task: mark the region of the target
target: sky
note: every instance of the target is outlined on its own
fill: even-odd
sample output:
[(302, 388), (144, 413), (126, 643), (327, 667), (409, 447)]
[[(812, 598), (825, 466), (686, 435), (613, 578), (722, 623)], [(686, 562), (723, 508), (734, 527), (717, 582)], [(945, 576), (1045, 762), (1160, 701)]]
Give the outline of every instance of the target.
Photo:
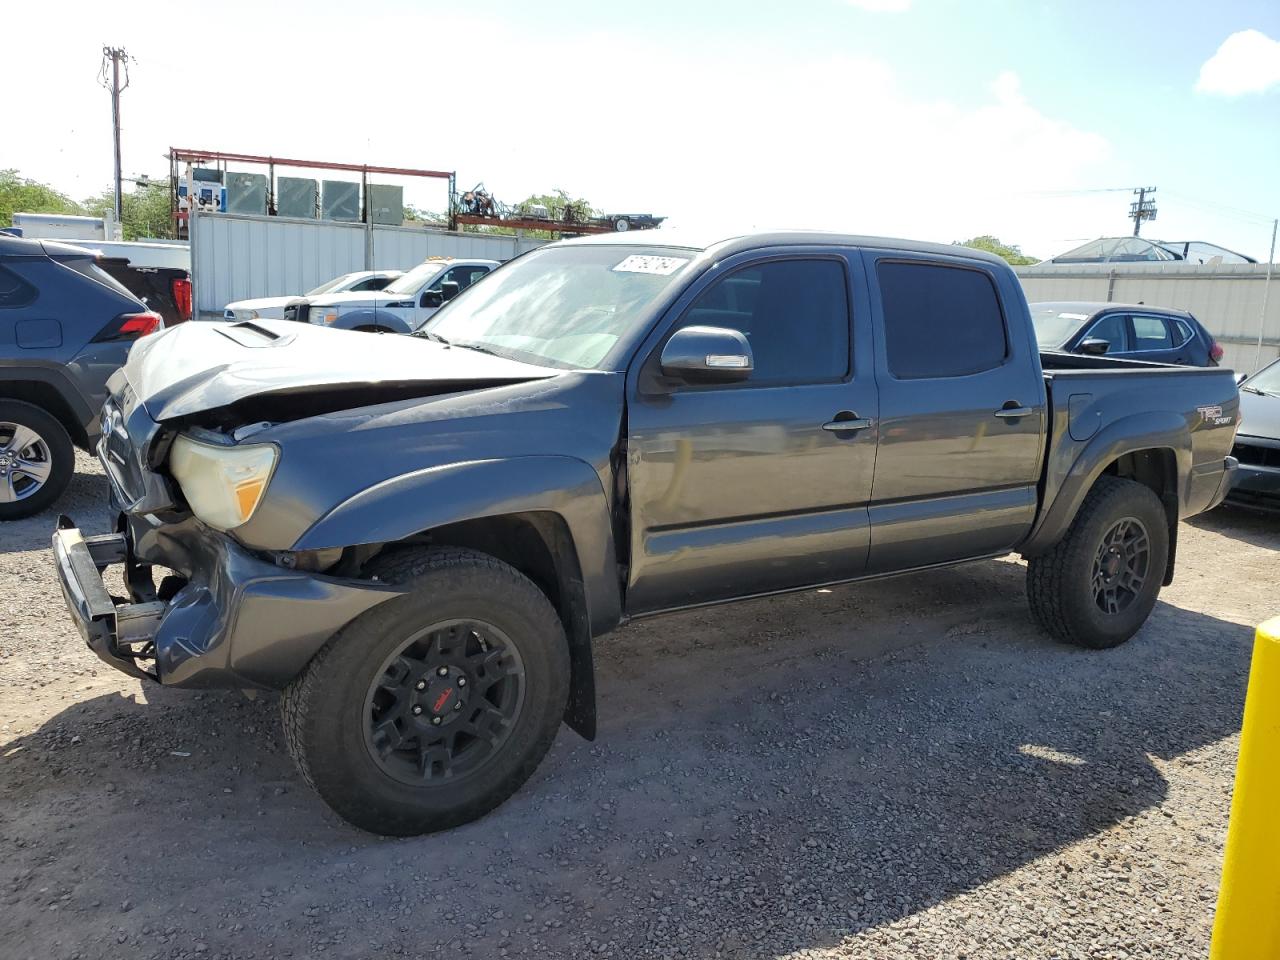
[[(608, 211), (667, 215), (672, 226), (710, 231), (771, 227), (809, 227), (949, 242), (987, 233), (1046, 258), (1094, 237), (1128, 234), (1132, 187), (1157, 186), (1158, 218), (1142, 234), (1167, 240), (1201, 238), (1265, 260), (1280, 204), (1280, 8), (1278, 0), (1165, 0), (792, 0), (788, 4), (668, 0), (629, 4), (583, 0), (470, 0), (466, 5), (429, 0), (313, 0), (305, 4), (231, 0), (200, 8), (146, 0), (66, 0), (51, 6), (11, 2), (5, 9), (7, 86), (0, 163), (79, 198), (107, 188), (112, 172), (109, 95), (97, 82), (103, 44), (125, 47), (133, 59), (121, 107), (125, 175), (167, 175), (169, 146), (454, 171), (461, 189), (482, 181), (502, 201), (561, 188)], [(444, 210), (447, 192), (439, 181), (383, 180), (406, 183), (406, 201), (424, 209)]]

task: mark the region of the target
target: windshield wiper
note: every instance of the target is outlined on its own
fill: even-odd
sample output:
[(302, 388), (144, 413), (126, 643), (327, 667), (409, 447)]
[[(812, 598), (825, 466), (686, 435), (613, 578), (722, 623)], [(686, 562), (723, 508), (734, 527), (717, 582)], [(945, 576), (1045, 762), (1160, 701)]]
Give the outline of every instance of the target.
[(1259, 395), (1267, 395), (1266, 391), (1263, 390), (1251, 385), (1243, 385), (1239, 388), (1244, 391), (1250, 392)]
[(478, 342), (468, 342), (454, 341), (452, 344), (468, 350), (472, 350), (504, 359), (511, 359), (510, 357)]
[(414, 336), (422, 337), (447, 345), (452, 345), (452, 342), (435, 332), (428, 330), (415, 331)]

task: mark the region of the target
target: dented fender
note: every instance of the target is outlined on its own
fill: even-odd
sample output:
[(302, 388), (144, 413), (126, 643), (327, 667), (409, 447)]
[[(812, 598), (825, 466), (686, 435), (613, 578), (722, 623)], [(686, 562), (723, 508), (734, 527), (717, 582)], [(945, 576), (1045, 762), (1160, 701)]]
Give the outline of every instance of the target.
[(509, 458), (463, 461), (425, 468), (385, 480), (354, 495), (329, 510), (299, 537), (292, 549), (298, 551), (394, 542), (438, 527), (467, 520), (532, 512), (549, 512), (562, 517), (571, 537), (581, 573), (591, 635), (607, 632), (621, 619), (621, 596), (616, 572), (616, 555), (608, 502), (596, 471), (588, 463), (569, 456), (522, 456)]

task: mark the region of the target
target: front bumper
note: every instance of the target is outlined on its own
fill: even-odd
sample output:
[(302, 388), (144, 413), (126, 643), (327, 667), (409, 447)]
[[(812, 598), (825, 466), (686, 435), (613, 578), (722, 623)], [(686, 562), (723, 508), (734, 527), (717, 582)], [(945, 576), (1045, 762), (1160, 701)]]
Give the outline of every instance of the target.
[(1226, 497), (1226, 503), (1242, 507), (1269, 512), (1280, 512), (1280, 467), (1262, 466), (1244, 463), (1240, 463), (1232, 486)]
[[(70, 617), (87, 644), (104, 662), (132, 676), (188, 687), (281, 688), (297, 676), (320, 647), (341, 627), (370, 608), (404, 591), (387, 585), (307, 573), (276, 566), (194, 520), (164, 524), (132, 518), (118, 534), (85, 538), (69, 519), (61, 517), (52, 544), (57, 572)], [(170, 597), (157, 597), (151, 564), (166, 566), (181, 574)], [(122, 563), (129, 598), (112, 597), (102, 578), (104, 570)]]
[(155, 673), (144, 667), (145, 658), (134, 655), (132, 643), (145, 645), (153, 639), (163, 616), (164, 603), (154, 601), (118, 606), (102, 580), (101, 571), (112, 564), (127, 562), (127, 538), (121, 534), (85, 538), (66, 517), (61, 517), (53, 538), (53, 551), (64, 599), (74, 624), (91, 650), (106, 663), (130, 675), (143, 679), (158, 680)]

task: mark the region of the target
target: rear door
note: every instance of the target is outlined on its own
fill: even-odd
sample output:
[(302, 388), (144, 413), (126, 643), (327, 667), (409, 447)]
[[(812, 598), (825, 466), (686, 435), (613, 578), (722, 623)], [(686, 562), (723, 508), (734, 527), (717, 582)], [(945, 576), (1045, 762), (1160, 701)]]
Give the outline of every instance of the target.
[[(627, 609), (637, 613), (851, 578), (863, 573), (869, 540), (867, 510), (876, 453), (876, 394), (865, 284), (857, 254), (822, 248), (787, 249), (731, 257), (697, 282), (671, 309), (674, 322), (656, 338), (629, 378), (627, 473), (632, 523)], [(670, 333), (693, 324), (732, 328), (744, 333), (751, 345), (756, 369), (748, 381), (736, 384), (642, 388)], [(856, 420), (866, 423), (845, 428), (838, 424)]]
[(871, 539), (867, 572), (886, 572), (1008, 551), (1023, 539), (1034, 520), (1046, 417), (1045, 392), (1025, 310), (1007, 317), (1001, 304), (1023, 304), (1013, 278), (975, 261), (870, 250), (863, 252), (872, 289), (874, 326), (879, 335), (875, 366), (880, 398), (880, 435), (870, 507)]
[(1194, 362), (1195, 343), (1189, 329), (1185, 324), (1180, 327), (1176, 318), (1161, 315), (1136, 313), (1129, 314), (1133, 341), (1133, 347), (1130, 354), (1131, 358), (1151, 362), (1189, 364)]

